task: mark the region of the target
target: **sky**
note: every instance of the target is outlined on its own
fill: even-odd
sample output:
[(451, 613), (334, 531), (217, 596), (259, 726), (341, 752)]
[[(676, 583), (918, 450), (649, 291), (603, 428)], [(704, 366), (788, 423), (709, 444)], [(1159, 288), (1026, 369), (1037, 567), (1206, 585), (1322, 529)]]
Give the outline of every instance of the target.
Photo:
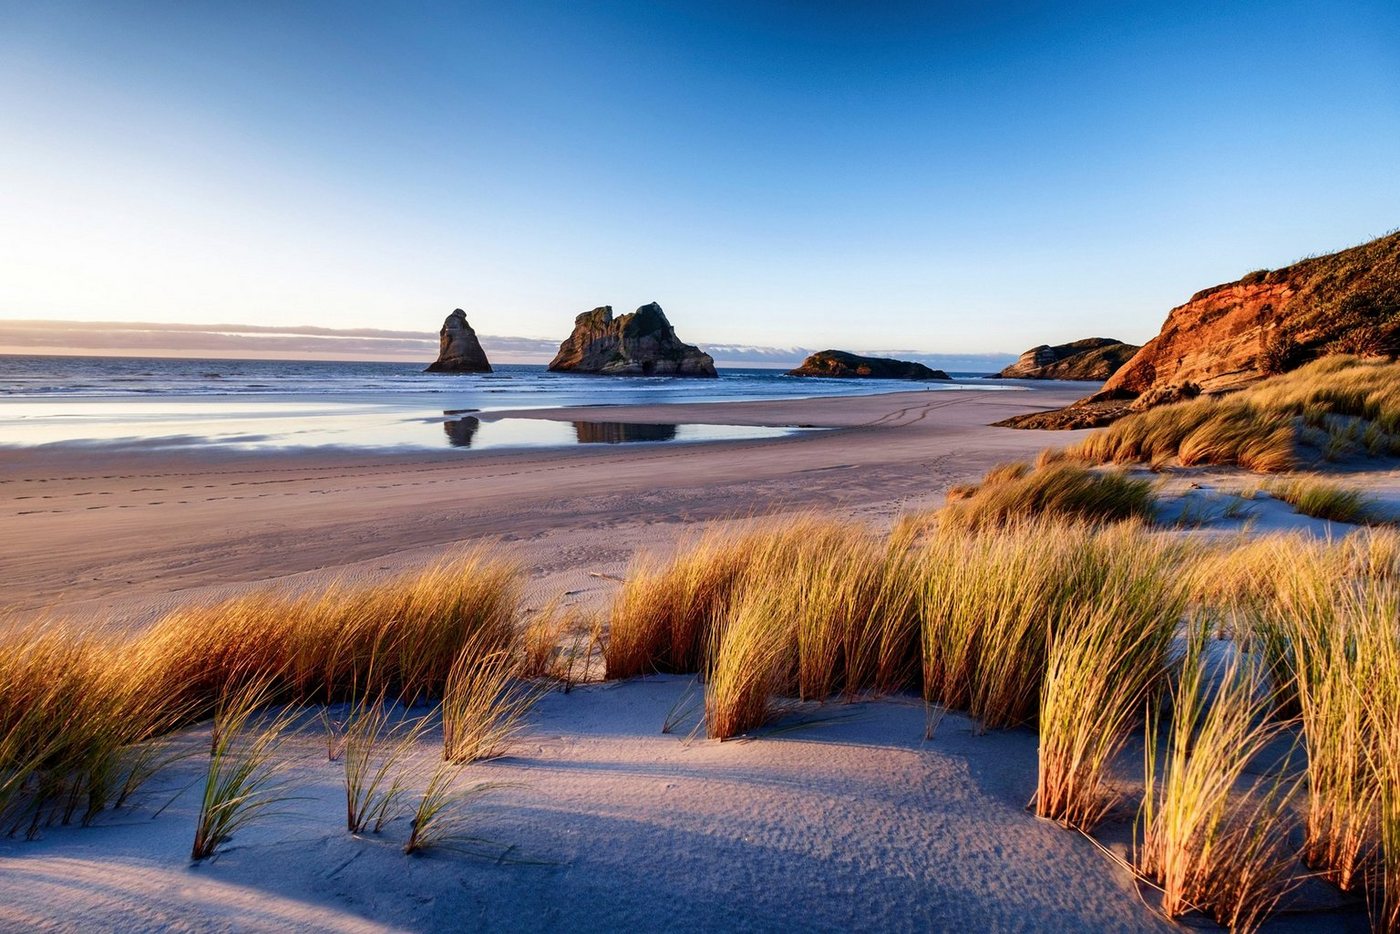
[(0, 2), (0, 319), (368, 329), (429, 334), (458, 306), (481, 334), (561, 341), (579, 311), (660, 302), (683, 339), (698, 343), (988, 354), (1097, 335), (1146, 341), (1171, 309), (1200, 288), (1370, 239), (1400, 225), (1400, 5), (1393, 2), (957, 3), (673, 2), (514, 3)]

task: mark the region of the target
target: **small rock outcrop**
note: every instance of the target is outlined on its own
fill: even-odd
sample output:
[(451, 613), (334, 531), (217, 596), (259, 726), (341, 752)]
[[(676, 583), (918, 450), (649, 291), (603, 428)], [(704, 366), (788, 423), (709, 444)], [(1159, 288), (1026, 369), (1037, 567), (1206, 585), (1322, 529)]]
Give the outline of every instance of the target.
[(438, 359), (427, 368), (424, 372), (445, 373), (488, 373), (493, 371), (475, 333), (467, 321), (465, 313), (462, 309), (456, 309), (446, 319), (440, 331), (440, 349)]
[(950, 380), (951, 376), (940, 370), (932, 369), (920, 363), (884, 358), (862, 356), (837, 350), (826, 350), (808, 356), (799, 367), (788, 372), (789, 376), (814, 377), (891, 379), (916, 380)]
[(713, 359), (697, 347), (680, 341), (658, 303), (654, 302), (637, 308), (636, 312), (614, 318), (612, 306), (603, 306), (576, 316), (573, 333), (562, 345), (547, 369), (554, 371), (629, 376), (656, 376), (717, 377)]
[(1024, 352), (1017, 361), (996, 375), (1000, 378), (1096, 381), (1106, 381), (1139, 350), (1139, 346), (1107, 338), (1090, 338), (1059, 345), (1041, 345)]

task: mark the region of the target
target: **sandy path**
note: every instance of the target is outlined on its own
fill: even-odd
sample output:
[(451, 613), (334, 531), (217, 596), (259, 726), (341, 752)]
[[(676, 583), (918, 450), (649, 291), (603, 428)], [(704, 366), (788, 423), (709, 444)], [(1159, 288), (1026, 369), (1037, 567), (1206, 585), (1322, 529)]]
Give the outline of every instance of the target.
[(227, 454), (193, 452), (146, 454), (90, 449), (37, 449), (0, 452), (0, 560), (5, 582), (0, 604), (21, 616), (50, 613), (95, 619), (140, 618), (172, 602), (220, 594), (257, 581), (382, 573), (428, 560), (446, 547), (492, 539), (507, 543), (532, 572), (540, 600), (568, 591), (579, 600), (595, 599), (609, 581), (588, 573), (620, 574), (635, 550), (670, 548), (687, 523), (813, 508), (879, 520), (937, 500), (949, 484), (980, 475), (991, 464), (1071, 440), (1067, 433), (1020, 432), (986, 427), (1007, 415), (1064, 404), (1079, 388), (1048, 387), (1022, 392), (907, 392), (876, 396), (762, 402), (532, 411), (514, 415), (625, 421), (808, 425), (832, 429), (774, 440), (493, 452)]

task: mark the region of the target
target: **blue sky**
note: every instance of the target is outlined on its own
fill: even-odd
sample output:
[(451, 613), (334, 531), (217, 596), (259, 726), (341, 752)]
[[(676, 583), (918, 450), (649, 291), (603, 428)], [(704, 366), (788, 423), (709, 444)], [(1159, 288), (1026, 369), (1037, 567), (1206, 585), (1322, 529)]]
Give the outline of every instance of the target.
[(562, 339), (579, 310), (659, 301), (688, 341), (958, 352), (1005, 351), (1096, 334), (1146, 340), (1171, 308), (1199, 288), (1374, 237), (1400, 224), (1400, 3), (1345, 3), (507, 3), (0, 3), (0, 317), (433, 330), (458, 305), (481, 333)]

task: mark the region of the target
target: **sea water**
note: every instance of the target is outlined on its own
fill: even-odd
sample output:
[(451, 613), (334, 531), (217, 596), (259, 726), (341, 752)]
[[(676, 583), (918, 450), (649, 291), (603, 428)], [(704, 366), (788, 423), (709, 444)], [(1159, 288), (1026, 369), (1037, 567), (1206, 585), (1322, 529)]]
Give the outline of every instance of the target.
[(775, 369), (722, 369), (717, 379), (654, 377), (606, 377), (548, 372), (542, 365), (501, 365), (491, 374), (427, 374), (415, 363), (374, 362), (0, 356), (0, 445), (13, 448), (41, 445), (138, 447), (144, 450), (208, 445), (235, 449), (323, 447), (476, 450), (580, 444), (656, 443), (771, 437), (799, 428), (683, 424), (647, 427), (604, 418), (586, 422), (490, 417), (494, 411), (575, 407), (769, 400), (919, 390), (1011, 388), (967, 374), (951, 383), (790, 377)]

